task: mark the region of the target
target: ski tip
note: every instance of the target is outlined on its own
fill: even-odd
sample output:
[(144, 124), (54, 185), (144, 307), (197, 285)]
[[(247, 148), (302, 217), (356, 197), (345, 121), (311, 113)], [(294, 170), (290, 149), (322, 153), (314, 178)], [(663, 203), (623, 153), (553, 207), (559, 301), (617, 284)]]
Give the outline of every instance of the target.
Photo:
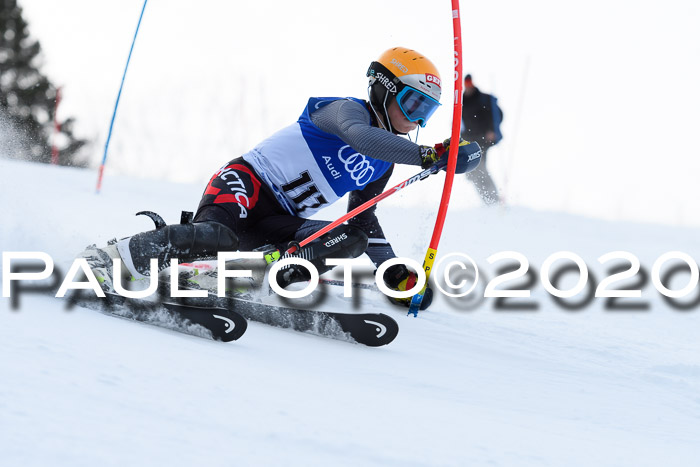
[(372, 314), (344, 314), (336, 317), (345, 331), (349, 333), (352, 339), (361, 344), (372, 347), (377, 347), (386, 345), (392, 342), (398, 334), (399, 330), (398, 323), (392, 318), (387, 315), (378, 313)]
[(247, 320), (241, 316), (226, 309), (212, 309), (212, 317), (215, 324), (218, 319), (218, 326), (211, 326), (212, 334), (214, 340), (225, 342), (229, 342), (237, 340), (247, 331)]

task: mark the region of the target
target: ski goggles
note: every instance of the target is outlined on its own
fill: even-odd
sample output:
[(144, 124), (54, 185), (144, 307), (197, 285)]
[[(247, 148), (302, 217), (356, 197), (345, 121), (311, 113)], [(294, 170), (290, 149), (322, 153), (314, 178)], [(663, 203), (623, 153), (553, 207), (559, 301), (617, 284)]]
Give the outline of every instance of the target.
[(405, 86), (397, 95), (396, 100), (405, 117), (412, 122), (419, 122), (421, 127), (425, 127), (427, 121), (441, 104), (433, 98), (411, 87)]

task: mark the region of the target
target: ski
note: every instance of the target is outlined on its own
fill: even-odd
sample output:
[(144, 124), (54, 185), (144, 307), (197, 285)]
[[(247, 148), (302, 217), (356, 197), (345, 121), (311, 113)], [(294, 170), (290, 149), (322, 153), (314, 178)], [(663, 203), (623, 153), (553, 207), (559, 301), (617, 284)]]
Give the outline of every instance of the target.
[[(106, 299), (72, 300), (77, 304), (90, 308), (99, 309), (110, 314), (181, 332), (224, 341), (236, 340), (245, 332), (247, 320), (254, 321), (273, 326), (373, 347), (387, 345), (397, 337), (399, 328), (397, 322), (389, 316), (382, 313), (362, 313), (327, 311), (312, 309), (301, 309), (282, 301), (262, 284), (265, 278), (263, 274), (259, 274), (256, 280), (244, 281), (228, 290), (228, 297), (218, 297), (218, 270), (204, 261), (195, 264), (181, 265), (177, 280), (179, 290), (202, 290), (208, 293), (203, 297), (183, 297), (173, 298), (170, 293), (171, 281), (160, 277), (158, 292), (147, 299), (127, 298), (105, 289)], [(327, 281), (324, 285), (333, 287), (343, 285), (343, 281)], [(373, 285), (351, 284), (355, 287), (373, 289)], [(268, 293), (260, 294), (258, 289), (264, 289)]]
[(187, 304), (162, 301), (153, 301), (142, 299), (127, 298), (115, 293), (105, 292), (105, 299), (93, 298), (89, 300), (71, 299), (71, 303), (88, 308), (97, 309), (109, 315), (124, 318), (194, 336), (225, 342), (237, 340), (244, 334), (247, 328), (247, 320), (236, 312), (224, 308), (208, 306), (205, 307)]
[[(359, 283), (351, 283), (351, 286), (353, 289), (368, 290), (375, 292), (380, 292), (379, 288), (375, 285), (371, 284)], [(345, 287), (345, 281), (341, 280), (329, 279), (319, 278), (319, 284), (322, 285), (332, 286)]]
[[(373, 347), (387, 345), (395, 339), (399, 330), (397, 322), (389, 316), (381, 313), (353, 313), (322, 311), (296, 308), (273, 302), (265, 301), (271, 297), (250, 292), (258, 288), (265, 288), (261, 283), (263, 277), (259, 277), (256, 284), (251, 283), (241, 289), (228, 291), (234, 295), (219, 298), (216, 294), (217, 282), (217, 269), (205, 263), (196, 263), (187, 268), (181, 268), (179, 289), (208, 290), (209, 297), (188, 298), (185, 303), (203, 306), (216, 306), (235, 311), (249, 320), (273, 326), (361, 344)], [(323, 284), (329, 286), (343, 285), (342, 281), (321, 280)], [(167, 281), (160, 281), (161, 290), (169, 290), (171, 284)], [(353, 284), (354, 288), (364, 288), (374, 290), (375, 286), (360, 284)]]
[(399, 328), (397, 322), (387, 315), (380, 313), (349, 313), (299, 309), (288, 307), (273, 305), (238, 297), (216, 297), (217, 305), (236, 312), (250, 320), (281, 328), (289, 329), (335, 339), (361, 344), (372, 347), (384, 346), (392, 342), (398, 334)]

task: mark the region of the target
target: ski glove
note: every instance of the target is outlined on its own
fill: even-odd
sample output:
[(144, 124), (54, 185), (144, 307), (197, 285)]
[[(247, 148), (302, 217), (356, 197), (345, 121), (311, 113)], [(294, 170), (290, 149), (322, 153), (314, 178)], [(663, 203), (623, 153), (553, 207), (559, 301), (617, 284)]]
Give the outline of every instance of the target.
[[(461, 174), (470, 172), (478, 166), (481, 159), (481, 149), (476, 142), (469, 142), (463, 139), (460, 139), (455, 173)], [(438, 163), (438, 169), (445, 170), (447, 166), (450, 142), (449, 138), (442, 143), (438, 143), (434, 147), (426, 146), (420, 146), (421, 154), (420, 154), (422, 168), (426, 169)]]
[[(408, 270), (404, 264), (397, 264), (387, 268), (384, 275), (384, 279), (388, 287), (394, 290), (400, 291), (404, 291), (412, 289), (416, 283), (418, 277), (415, 273)], [(421, 305), (420, 310), (424, 310), (428, 308), (432, 302), (433, 290), (428, 286), (425, 291)], [(393, 304), (410, 307), (412, 299), (411, 297), (399, 299), (387, 296), (387, 297)]]

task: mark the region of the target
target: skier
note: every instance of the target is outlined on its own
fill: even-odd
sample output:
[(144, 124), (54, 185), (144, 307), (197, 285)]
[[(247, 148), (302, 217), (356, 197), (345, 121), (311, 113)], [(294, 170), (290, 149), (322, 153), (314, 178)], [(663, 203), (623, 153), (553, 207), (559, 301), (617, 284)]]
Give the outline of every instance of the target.
[[(447, 157), (450, 141), (432, 146), (422, 146), (400, 136), (424, 126), (440, 104), (441, 82), (437, 68), (425, 57), (412, 49), (397, 47), (385, 51), (368, 69), (368, 101), (340, 97), (310, 98), (297, 122), (275, 133), (242, 156), (231, 161), (214, 174), (206, 187), (192, 222), (178, 225), (160, 225), (155, 229), (116, 242), (116, 249), (130, 273), (136, 277), (149, 276), (149, 258), (158, 258), (160, 271), (168, 266), (171, 258), (190, 261), (200, 258), (215, 256), (220, 251), (263, 250), (268, 263), (279, 259), (291, 242), (298, 242), (329, 224), (309, 217), (349, 193), (348, 212), (384, 191), (396, 163), (428, 167)], [(292, 255), (307, 259), (322, 273), (332, 269), (324, 263), (326, 258), (354, 258), (366, 253), (376, 266), (396, 256), (379, 223), (373, 207), (300, 249)], [(412, 289), (417, 275), (401, 264), (388, 269), (384, 278), (389, 287), (401, 291)], [(478, 166), (480, 155), (479, 145), (460, 140), (457, 172), (464, 173)], [(311, 279), (306, 268), (294, 265), (279, 271), (277, 280), (280, 286)], [(392, 301), (406, 306), (410, 305), (410, 298)], [(431, 304), (428, 292), (423, 300), (424, 308)]]

